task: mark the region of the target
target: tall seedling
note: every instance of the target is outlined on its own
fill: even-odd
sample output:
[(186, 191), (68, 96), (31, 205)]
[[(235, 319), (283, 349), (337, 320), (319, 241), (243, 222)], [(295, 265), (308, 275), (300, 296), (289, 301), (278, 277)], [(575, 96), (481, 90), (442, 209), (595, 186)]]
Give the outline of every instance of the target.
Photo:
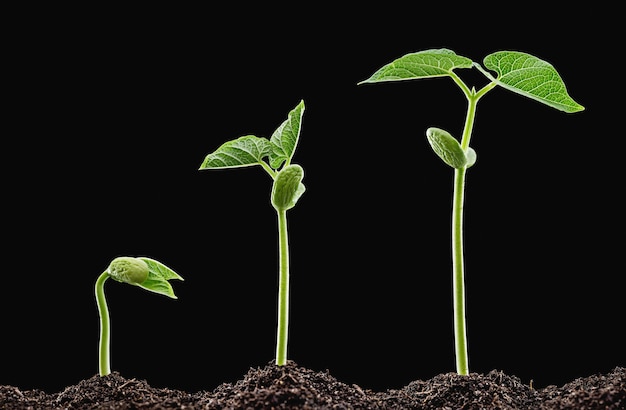
[[(455, 351), (457, 373), (463, 375), (469, 374), (466, 328), (463, 247), (463, 210), (465, 180), (466, 170), (476, 162), (476, 152), (469, 146), (478, 102), (487, 92), (498, 86), (540, 102), (563, 112), (572, 113), (585, 109), (570, 97), (560, 76), (551, 64), (526, 53), (514, 51), (499, 51), (486, 56), (483, 61), (486, 68), (496, 73), (496, 78), (479, 64), (448, 49), (431, 49), (405, 55), (382, 67), (367, 79), (358, 84), (410, 80), (437, 77), (450, 77), (466, 96), (468, 105), (463, 132), (460, 142), (447, 131), (433, 127), (426, 129), (426, 137), (434, 152), (448, 165), (454, 169), (454, 186), (452, 216), (452, 248)], [(477, 91), (473, 86), (471, 90), (453, 70), (475, 68), (487, 77), (489, 83)]]
[(246, 135), (225, 143), (211, 153), (206, 156), (199, 169), (212, 169), (235, 168), (259, 165), (269, 174), (273, 181), (270, 201), (278, 215), (279, 269), (278, 309), (276, 352), (276, 364), (280, 366), (285, 365), (287, 360), (288, 327), (289, 319), (289, 249), (286, 211), (294, 207), (306, 188), (301, 182), (304, 175), (303, 168), (299, 165), (291, 163), (300, 134), (301, 122), (305, 107), (303, 100), (298, 105), (288, 114), (288, 118), (276, 129), (269, 140), (265, 138), (252, 135)]

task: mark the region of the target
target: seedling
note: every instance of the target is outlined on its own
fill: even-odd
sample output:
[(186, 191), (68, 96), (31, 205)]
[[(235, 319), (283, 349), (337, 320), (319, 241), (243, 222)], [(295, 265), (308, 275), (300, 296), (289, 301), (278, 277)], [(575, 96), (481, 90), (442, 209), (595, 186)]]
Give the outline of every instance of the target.
[[(463, 208), (466, 170), (476, 162), (476, 153), (470, 146), (470, 142), (478, 101), (494, 87), (499, 86), (567, 113), (579, 112), (585, 109), (570, 97), (560, 76), (551, 64), (526, 53), (514, 51), (499, 51), (486, 56), (483, 61), (486, 68), (496, 73), (496, 78), (479, 64), (448, 49), (431, 49), (405, 55), (382, 67), (367, 79), (357, 84), (408, 80), (449, 76), (467, 97), (468, 105), (462, 137), (460, 142), (447, 131), (433, 127), (426, 129), (426, 137), (434, 152), (448, 165), (454, 169), (454, 184), (452, 218), (452, 244), (453, 292), (456, 369), (458, 374), (465, 375), (469, 374), (465, 310), (463, 234)], [(453, 70), (465, 68), (477, 68), (490, 82), (477, 91), (473, 86), (471, 90)]]
[(279, 266), (278, 315), (277, 326), (276, 363), (279, 366), (285, 365), (287, 360), (287, 354), (289, 311), (289, 257), (287, 219), (286, 211), (294, 207), (300, 197), (305, 192), (305, 187), (302, 183), (304, 172), (302, 167), (291, 162), (299, 138), (302, 118), (305, 109), (304, 102), (300, 102), (288, 115), (288, 118), (276, 129), (269, 140), (263, 137), (248, 135), (224, 143), (212, 153), (206, 156), (199, 169), (236, 168), (259, 165), (272, 177), (273, 183), (270, 200), (278, 215)]
[(177, 299), (168, 280), (173, 279), (183, 280), (183, 278), (166, 266), (155, 260), (144, 257), (116, 257), (98, 278), (95, 285), (95, 295), (100, 317), (99, 369), (100, 376), (105, 376), (111, 373), (110, 360), (110, 317), (104, 291), (104, 284), (110, 277), (119, 282), (131, 284), (153, 292)]

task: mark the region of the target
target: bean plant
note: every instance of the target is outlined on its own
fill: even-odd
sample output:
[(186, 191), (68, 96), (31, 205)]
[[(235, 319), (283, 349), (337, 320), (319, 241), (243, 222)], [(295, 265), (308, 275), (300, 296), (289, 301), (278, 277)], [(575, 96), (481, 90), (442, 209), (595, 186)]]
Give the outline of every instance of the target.
[(108, 267), (98, 278), (95, 284), (95, 295), (100, 318), (99, 368), (99, 376), (105, 376), (111, 373), (110, 358), (110, 316), (104, 290), (104, 284), (110, 277), (116, 281), (136, 286), (177, 300), (172, 287), (168, 280), (174, 279), (183, 280), (181, 276), (163, 264), (153, 259), (145, 257), (130, 257), (122, 256), (112, 260)]
[(279, 262), (278, 317), (277, 321), (276, 364), (280, 366), (285, 365), (287, 360), (288, 329), (289, 317), (289, 250), (287, 220), (287, 211), (293, 208), (306, 189), (302, 182), (304, 174), (303, 168), (299, 165), (291, 162), (300, 135), (301, 123), (305, 108), (304, 101), (300, 101), (298, 105), (290, 111), (287, 118), (274, 132), (269, 139), (252, 135), (246, 135), (224, 143), (213, 152), (207, 155), (201, 165), (200, 170), (213, 169), (236, 168), (260, 165), (269, 175), (273, 181), (270, 201), (277, 213), (278, 224)]
[[(443, 162), (454, 169), (453, 201), (452, 210), (452, 254), (455, 351), (457, 373), (463, 375), (469, 374), (465, 306), (463, 234), (463, 208), (466, 170), (475, 164), (477, 156), (470, 143), (478, 101), (491, 90), (498, 86), (534, 100), (566, 113), (575, 113), (585, 109), (570, 97), (560, 76), (551, 64), (532, 55), (517, 51), (500, 51), (487, 55), (483, 61), (485, 69), (480, 64), (444, 48), (426, 50), (407, 54), (381, 67), (368, 78), (358, 84), (398, 81), (439, 77), (450, 77), (465, 95), (468, 105), (460, 141), (449, 132), (432, 126), (426, 130), (426, 137), (431, 147)], [(480, 89), (471, 88), (456, 74), (455, 69), (476, 69), (490, 81)]]

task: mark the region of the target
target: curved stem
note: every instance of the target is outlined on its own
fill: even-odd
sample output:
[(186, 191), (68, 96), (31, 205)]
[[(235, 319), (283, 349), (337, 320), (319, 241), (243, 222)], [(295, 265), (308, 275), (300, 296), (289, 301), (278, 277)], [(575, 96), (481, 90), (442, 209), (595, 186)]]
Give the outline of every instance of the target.
[(289, 256), (287, 223), (286, 210), (278, 210), (279, 250), (279, 280), (278, 303), (277, 347), (276, 350), (276, 364), (279, 366), (285, 365), (287, 360), (288, 327), (289, 319)]
[(100, 317), (100, 331), (99, 354), (99, 372), (100, 376), (105, 376), (111, 373), (110, 366), (110, 321), (108, 308), (104, 292), (104, 284), (109, 277), (109, 275), (105, 270), (98, 278), (95, 285), (95, 295)]

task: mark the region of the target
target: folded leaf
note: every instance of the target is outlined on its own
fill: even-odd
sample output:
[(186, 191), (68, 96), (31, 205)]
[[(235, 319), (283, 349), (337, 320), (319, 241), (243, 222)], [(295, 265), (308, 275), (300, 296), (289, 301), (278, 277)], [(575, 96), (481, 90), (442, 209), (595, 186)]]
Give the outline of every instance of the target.
[(441, 49), (433, 49), (407, 54), (382, 67), (378, 70), (369, 78), (359, 83), (372, 83), (388, 81), (397, 81), (433, 77), (448, 76), (455, 68), (471, 68), (473, 64), (472, 60), (458, 55), (454, 52), (448, 49), (443, 48)]
[(269, 156), (272, 150), (270, 142), (266, 138), (247, 135), (225, 143), (212, 153), (207, 155), (199, 169), (222, 168), (230, 168), (250, 166), (260, 164), (264, 157)]
[(574, 101), (568, 94), (565, 85), (560, 76), (551, 64), (529, 54), (515, 51), (499, 51), (486, 56), (484, 60), (485, 67), (497, 73), (497, 79), (493, 79), (488, 73), (484, 73), (503, 88), (536, 100), (554, 108), (570, 113), (584, 110), (583, 106)]

